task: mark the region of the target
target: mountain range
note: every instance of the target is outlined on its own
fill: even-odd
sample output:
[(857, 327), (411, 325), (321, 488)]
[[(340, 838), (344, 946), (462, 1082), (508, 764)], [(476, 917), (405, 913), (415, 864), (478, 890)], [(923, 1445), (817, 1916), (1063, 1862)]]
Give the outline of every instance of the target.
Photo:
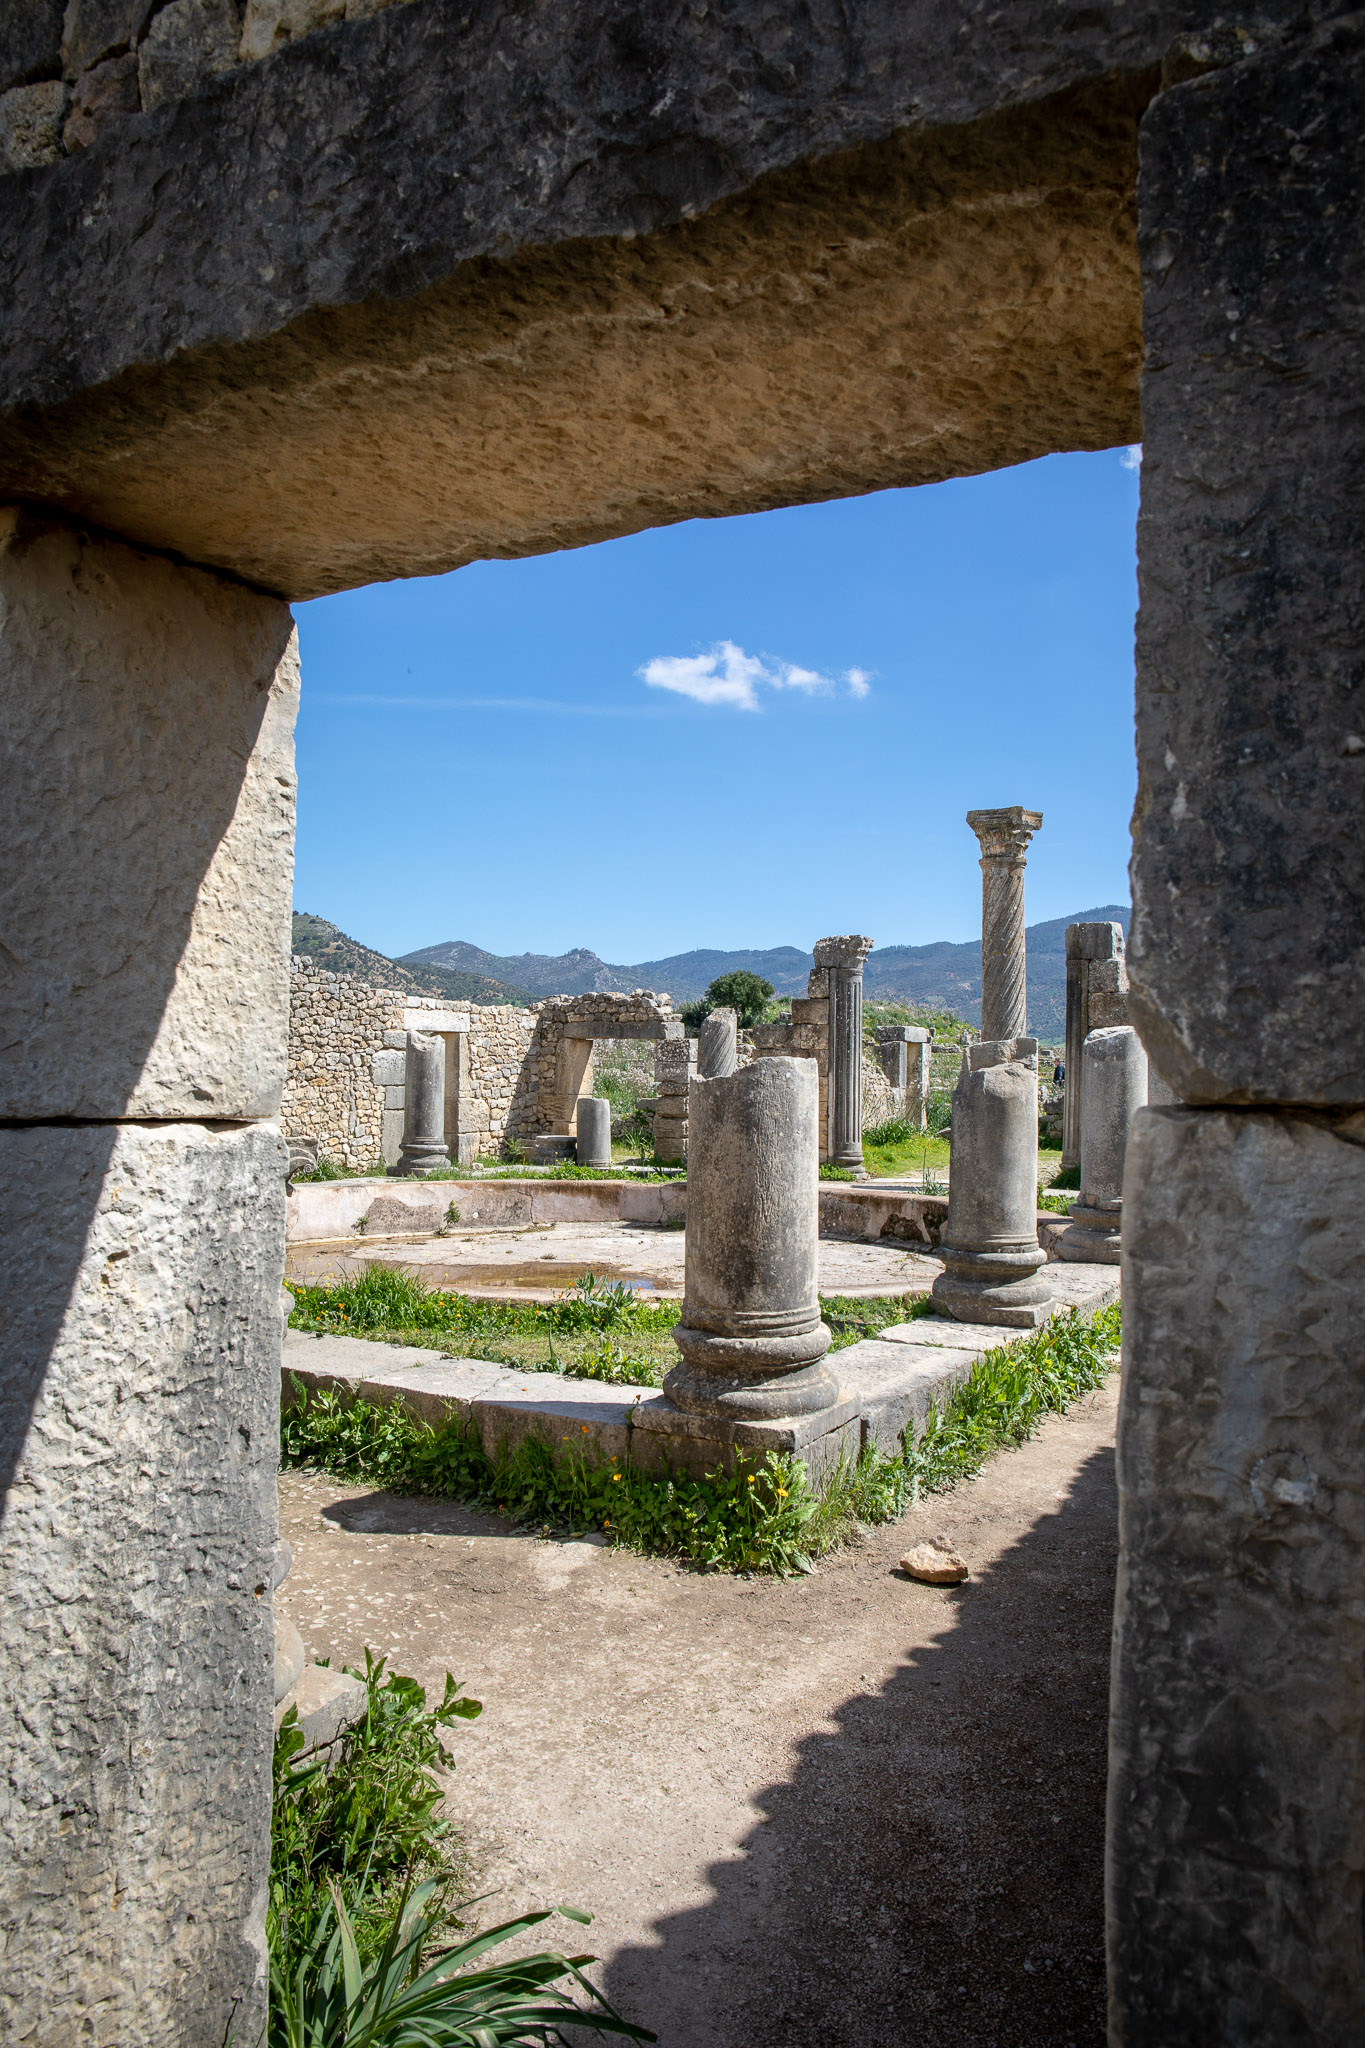
[[(804, 995), (812, 956), (794, 947), (730, 951), (703, 949), (633, 964), (608, 963), (586, 948), (557, 955), (496, 956), (466, 942), (448, 941), (403, 955), (397, 964), (409, 972), (465, 977), (517, 992), (472, 1000), (527, 1000), (552, 995), (642, 987), (669, 993), (677, 1004), (697, 999), (716, 976), (741, 968), (769, 980), (779, 996)], [(918, 946), (892, 945), (875, 949), (865, 963), (865, 997), (953, 1013), (974, 1024), (980, 1019), (981, 943), (940, 941)], [(1065, 1022), (1065, 930), (1068, 923), (1114, 920), (1128, 930), (1129, 908), (1111, 903), (1026, 928), (1030, 1028), (1048, 1042), (1060, 1038)]]

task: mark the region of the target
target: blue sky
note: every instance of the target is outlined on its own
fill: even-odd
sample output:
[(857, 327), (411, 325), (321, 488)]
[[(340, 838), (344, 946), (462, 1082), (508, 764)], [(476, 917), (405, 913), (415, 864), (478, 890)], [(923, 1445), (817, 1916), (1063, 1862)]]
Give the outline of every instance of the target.
[(296, 902), (390, 956), (452, 938), (498, 953), (559, 952), (580, 944), (623, 964), (704, 946), (808, 945), (825, 932), (868, 931), (881, 944), (969, 938), (979, 930), (979, 872), (966, 809), (1021, 802), (1045, 813), (1027, 876), (1030, 923), (1127, 897), (1129, 822), (1134, 790), (1132, 642), (1138, 476), (1133, 453), (1052, 457), (972, 479), (733, 519), (689, 522), (589, 548), (365, 589), (296, 606), (303, 660)]

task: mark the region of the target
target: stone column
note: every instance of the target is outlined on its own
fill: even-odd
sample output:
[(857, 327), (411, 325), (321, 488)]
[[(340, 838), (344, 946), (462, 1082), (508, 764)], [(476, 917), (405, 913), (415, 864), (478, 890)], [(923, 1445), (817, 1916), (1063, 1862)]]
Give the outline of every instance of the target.
[(667, 1038), (655, 1042), (655, 1067), (656, 1101), (653, 1130), (656, 1157), (663, 1162), (684, 1162), (687, 1156), (689, 1084), (696, 1071), (697, 1040), (688, 1038)]
[(813, 951), (814, 966), (828, 970), (829, 1008), (829, 1157), (831, 1164), (852, 1169), (858, 1178), (866, 1178), (862, 1149), (862, 1002), (864, 963), (874, 941), (860, 934), (819, 939)]
[(839, 1398), (837, 1382), (823, 1360), (830, 1341), (818, 1301), (818, 1075), (813, 1061), (781, 1057), (760, 1059), (728, 1078), (710, 1082), (694, 1081), (690, 1089), (685, 1290), (681, 1319), (673, 1334), (682, 1358), (665, 1379), (664, 1392), (678, 1410), (729, 1421), (810, 1415), (833, 1407)]
[(929, 1094), (932, 1035), (928, 1029), (898, 1025), (877, 1027), (876, 1035), (879, 1061), (885, 1074), (901, 1099), (902, 1111), (907, 1120), (922, 1130), (926, 1127), (927, 1098)]
[(1095, 1025), (1127, 1023), (1126, 1007), (1123, 1015), (1093, 1015), (1107, 963), (1116, 963), (1113, 976), (1126, 1000), (1127, 982), (1123, 964), (1125, 948), (1122, 926), (1112, 920), (1073, 924), (1066, 928), (1066, 1013), (1062, 1167), (1068, 1169), (1080, 1166), (1082, 1117), (1081, 1080), (1084, 1042)]
[(441, 1036), (409, 1030), (406, 1036), (404, 1134), (399, 1161), (393, 1172), (399, 1176), (422, 1176), (450, 1163), (444, 1130), (445, 1046)]
[(700, 1028), (697, 1043), (697, 1078), (707, 1080), (726, 1078), (738, 1069), (738, 1016), (734, 1008), (721, 1008), (711, 1011)]
[(1066, 1261), (1119, 1265), (1124, 1164), (1130, 1124), (1137, 1110), (1146, 1103), (1148, 1083), (1147, 1058), (1135, 1031), (1127, 1026), (1091, 1031), (1084, 1045), (1082, 1059), (1083, 1127), (1080, 1198), (1072, 1211), (1069, 1227), (1058, 1237), (1057, 1254)]
[(579, 1164), (604, 1168), (611, 1164), (611, 1103), (606, 1098), (580, 1097), (577, 1107), (576, 1159)]
[(965, 820), (980, 840), (983, 882), (981, 1039), (988, 1042), (1022, 1039), (1027, 1029), (1024, 879), (1028, 845), (1042, 823), (1042, 814), (1014, 806), (999, 809), (968, 812)]
[(1353, 2048), (1365, 2035), (1365, 1400), (1362, 1396), (1365, 1168), (1365, 728), (1360, 701), (1361, 455), (1360, 209), (1365, 179), (1365, 23), (1354, 17), (1158, 94), (1142, 119), (1139, 230), (1144, 292), (1143, 429), (1130, 1013), (1152, 1061), (1188, 1106), (1140, 1110), (1129, 1139), (1124, 1206), (1124, 1366), (1118, 1442), (1121, 1547), (1113, 1670), (1108, 1862), (1110, 2041), (1125, 2047)]
[(1037, 1045), (1031, 1038), (1001, 1042), (979, 1041), (965, 1047), (962, 1071), (954, 1091), (950, 1145), (949, 1211), (939, 1247), (946, 1267), (931, 1289), (935, 1305), (962, 1322), (1035, 1328), (1049, 1312), (1055, 1291), (1040, 1271), (1047, 1263), (1037, 1237)]
[(287, 1048), (297, 662), (288, 607), (234, 582), (23, 512), (0, 512), (0, 787), (0, 927), (6, 948), (0, 993), (0, 1450), (5, 1488), (0, 1745), (7, 1763), (0, 1812), (0, 2032), (38, 2048), (259, 2039), (265, 2023), (264, 1897), (268, 1870), (274, 1646), (272, 1609), (286, 1154), (277, 1121)]

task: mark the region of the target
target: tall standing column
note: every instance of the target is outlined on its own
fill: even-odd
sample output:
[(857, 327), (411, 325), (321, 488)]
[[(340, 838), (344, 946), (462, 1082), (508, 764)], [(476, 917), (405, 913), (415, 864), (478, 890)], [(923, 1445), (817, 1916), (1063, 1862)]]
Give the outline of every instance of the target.
[(824, 938), (816, 942), (813, 955), (815, 967), (828, 969), (829, 1003), (829, 1085), (830, 1119), (829, 1159), (832, 1164), (851, 1169), (859, 1179), (866, 1177), (862, 1151), (862, 1004), (864, 964), (874, 940), (860, 934)]
[(980, 841), (983, 882), (981, 1038), (985, 1041), (1008, 1041), (1024, 1038), (1027, 1028), (1024, 879), (1028, 845), (1042, 823), (1042, 814), (1016, 806), (969, 812), (965, 819)]
[(288, 606), (237, 583), (24, 513), (0, 512), (0, 680), (7, 709), (0, 735), (0, 925), (6, 949), (0, 994), (0, 1474), (4, 1488), (0, 1727), (0, 2035), (44, 2048), (259, 2040), (263, 2031), (275, 1636), (272, 1618), (286, 1153), (276, 1122), (287, 1057), (297, 663)]

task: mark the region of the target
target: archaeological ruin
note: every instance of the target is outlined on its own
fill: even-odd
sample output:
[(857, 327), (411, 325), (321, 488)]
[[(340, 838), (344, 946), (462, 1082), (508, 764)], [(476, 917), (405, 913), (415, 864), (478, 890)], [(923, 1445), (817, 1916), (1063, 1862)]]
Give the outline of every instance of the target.
[[(900, 1086), (860, 1052), (861, 938), (829, 939), (789, 1025), (761, 1026), (735, 1074), (698, 1080), (693, 1045), (657, 1000), (573, 997), (481, 1018), (293, 970), (288, 959), (299, 663), (289, 601), (706, 518), (960, 477), (1058, 451), (1142, 443), (1131, 939), (1077, 943), (1078, 1043), (1068, 1027), (1069, 1154), (1085, 1173), (1084, 1040), (1131, 1026), (1154, 1078), (1127, 1131), (1121, 1198), (1124, 1347), (1106, 1861), (1111, 2048), (1355, 2048), (1365, 2027), (1362, 1255), (1365, 737), (1360, 704), (1363, 23), (1332, 0), (1266, 0), (1233, 15), (1202, 0), (978, 10), (944, 0), (826, 10), (608, 0), (479, 10), (448, 0), (76, 0), (0, 8), (0, 655), (5, 681), (0, 963), (5, 1578), (0, 2016), (30, 2048), (200, 2048), (262, 2035), (278, 1534), (276, 1492), (288, 1131), (356, 1165), (420, 1148), (471, 1159), (515, 1133), (568, 1140), (598, 1040), (637, 1026), (657, 1044), (660, 1136), (709, 1163), (724, 1151), (704, 1101), (746, 1103), (775, 1088), (799, 1153), (859, 1167), (870, 1086)], [(805, 1269), (754, 1262), (763, 1315), (747, 1334), (728, 1252), (691, 1243), (684, 1395), (714, 1425), (705, 1361), (751, 1341), (825, 1393)], [(1025, 811), (977, 815), (991, 924), (989, 1017), (961, 1087), (988, 1098), (1032, 1085), (1008, 953)], [(1024, 1224), (1010, 1187), (962, 1228), (965, 1259)], [(750, 1229), (741, 1183), (720, 1177), (715, 1227)]]

